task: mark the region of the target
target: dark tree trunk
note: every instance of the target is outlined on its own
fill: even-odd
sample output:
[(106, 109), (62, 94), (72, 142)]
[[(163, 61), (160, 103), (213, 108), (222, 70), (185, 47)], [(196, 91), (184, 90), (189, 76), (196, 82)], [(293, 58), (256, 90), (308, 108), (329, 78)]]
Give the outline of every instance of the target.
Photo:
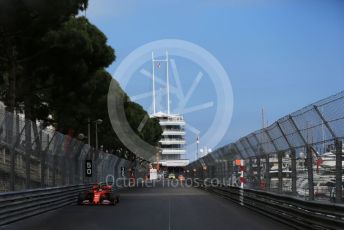
[(15, 109), (16, 99), (16, 73), (17, 75), (16, 52), (15, 47), (12, 47), (11, 52), (10, 50), (11, 55), (9, 59), (9, 80), (8, 78), (9, 84), (9, 90), (7, 96), (7, 111), (11, 112), (13, 113)]

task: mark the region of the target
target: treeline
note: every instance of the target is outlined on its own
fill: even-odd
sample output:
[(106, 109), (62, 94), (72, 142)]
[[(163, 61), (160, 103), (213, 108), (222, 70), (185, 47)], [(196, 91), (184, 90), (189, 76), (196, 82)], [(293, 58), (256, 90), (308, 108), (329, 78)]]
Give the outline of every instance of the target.
[[(11, 112), (24, 113), (27, 120), (39, 120), (46, 126), (52, 125), (60, 132), (77, 137), (80, 133), (87, 134), (88, 118), (92, 121), (99, 119), (104, 120), (98, 127), (99, 146), (103, 145), (103, 149), (133, 160), (136, 156), (123, 146), (113, 130), (108, 116), (107, 103), (107, 94), (112, 76), (105, 70), (116, 58), (114, 49), (108, 45), (106, 36), (94, 25), (84, 17), (80, 16), (80, 12), (86, 10), (89, 0), (60, 0), (56, 1), (44, 0), (0, 0), (0, 99), (5, 103), (7, 111)], [(161, 129), (156, 119), (150, 119), (139, 135), (152, 145), (156, 145), (161, 135)], [(132, 102), (126, 97), (124, 108), (132, 114), (128, 118), (129, 123), (134, 126), (139, 123), (147, 114), (141, 106)], [(91, 139), (94, 147), (94, 128), (92, 128)], [(137, 131), (137, 126), (132, 128)], [(119, 84), (117, 90), (121, 90)]]

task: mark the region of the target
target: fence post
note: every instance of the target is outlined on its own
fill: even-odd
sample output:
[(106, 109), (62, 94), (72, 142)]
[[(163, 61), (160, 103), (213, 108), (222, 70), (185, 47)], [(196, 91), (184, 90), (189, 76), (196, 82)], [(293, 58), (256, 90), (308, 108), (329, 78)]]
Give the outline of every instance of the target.
[(45, 175), (47, 166), (46, 168), (46, 151), (41, 151), (41, 166), (40, 170), (41, 172), (41, 176), (40, 180), (41, 188), (47, 187), (46, 186), (46, 177)]
[(113, 170), (114, 170), (113, 174), (116, 181), (117, 178), (119, 178), (118, 171), (119, 171), (118, 166), (121, 160), (116, 156), (117, 159), (116, 159)]
[(61, 161), (59, 162), (62, 162), (61, 169), (61, 183), (62, 187), (64, 185), (66, 185), (66, 170), (68, 170), (68, 167), (65, 165), (69, 163), (69, 162), (70, 161), (66, 160), (65, 151), (62, 156), (61, 154)]
[[(12, 149), (13, 128), (13, 114), (9, 114), (5, 113), (5, 120), (7, 120), (6, 124), (5, 122), (6, 128), (5, 127), (6, 133), (6, 140), (8, 148), (5, 149), (5, 156), (7, 151), (10, 155), (10, 191), (14, 191), (15, 189), (15, 159), (16, 155), (14, 146)], [(17, 115), (16, 120), (17, 122), (17, 119), (18, 115)], [(18, 127), (18, 122), (17, 125)]]
[(84, 173), (82, 166), (83, 168), (83, 162), (84, 162), (82, 158), (83, 154), (82, 153), (84, 152), (82, 152), (84, 145), (83, 143), (79, 143), (78, 153), (76, 157), (75, 167), (76, 169), (76, 174), (75, 179), (76, 177), (76, 182), (74, 183), (78, 184), (83, 183), (83, 171)]
[(38, 131), (37, 125), (38, 124), (34, 123), (32, 125), (35, 142), (34, 140), (35, 145), (36, 143), (36, 148), (37, 154), (40, 158), (40, 166), (38, 170), (39, 170), (40, 174), (40, 184), (41, 188), (45, 187), (45, 156), (45, 151), (43, 151), (42, 146), (42, 137), (43, 133), (41, 128), (39, 132)]
[(209, 168), (209, 172), (210, 178), (214, 178), (214, 167), (212, 163)]
[(226, 174), (227, 169), (227, 165), (225, 161), (224, 159), (222, 165), (223, 170), (222, 175), (222, 182), (223, 180), (225, 177), (225, 176), (227, 173)]
[(25, 119), (25, 124), (26, 122), (25, 129), (25, 151), (26, 175), (26, 189), (30, 189), (31, 185), (30, 186), (31, 182), (31, 147), (32, 149), (31, 143), (32, 139), (31, 134), (31, 121), (27, 119)]
[(343, 170), (342, 165), (342, 141), (338, 139), (335, 139), (336, 157), (336, 177), (335, 192), (336, 196), (335, 201), (338, 203), (342, 201), (342, 168)]
[(270, 158), (269, 154), (266, 154), (265, 160), (266, 166), (266, 190), (269, 191), (270, 189), (270, 180), (271, 182), (270, 173), (270, 164), (269, 160)]
[(256, 160), (257, 168), (257, 181), (258, 189), (260, 189), (261, 181), (261, 158), (259, 157), (258, 156)]
[(282, 169), (283, 157), (283, 152), (279, 152), (277, 153), (278, 161), (278, 193), (281, 194), (283, 190), (283, 173)]
[(296, 184), (297, 173), (296, 170), (296, 152), (294, 148), (292, 148), (291, 151), (291, 171), (292, 187), (292, 193), (295, 197), (297, 195)]
[(248, 177), (248, 181), (250, 184), (250, 186), (252, 186), (253, 178), (253, 174), (254, 176), (253, 171), (253, 161), (252, 157), (249, 157), (249, 162)]
[(223, 180), (226, 180), (228, 178), (227, 174), (228, 176), (229, 169), (228, 160), (225, 160), (224, 163), (224, 171)]
[(98, 161), (99, 155), (97, 151), (93, 149), (92, 151), (93, 165), (94, 166), (92, 178), (93, 179), (93, 183), (99, 182), (98, 181)]
[(307, 149), (307, 158), (306, 160), (307, 164), (308, 180), (308, 184), (309, 200), (314, 200), (314, 191), (313, 174), (313, 152), (311, 147), (307, 144), (306, 151)]
[(79, 156), (78, 152), (74, 153), (73, 152), (72, 161), (73, 159), (72, 163), (73, 161), (72, 168), (72, 182), (70, 183), (74, 184), (78, 184), (79, 182)]
[(249, 170), (248, 175), (249, 173), (249, 179), (250, 187), (252, 188), (254, 184), (254, 180), (253, 165), (253, 160), (251, 156), (249, 159), (248, 165), (249, 163)]
[(73, 165), (72, 163), (73, 168), (72, 173), (73, 177), (72, 178), (72, 184), (78, 184), (80, 181), (80, 163), (79, 165), (80, 158), (82, 151), (83, 143), (79, 141), (75, 141), (74, 143), (73, 150), (71, 156), (72, 154)]
[(58, 162), (57, 154), (56, 152), (53, 156), (52, 172), (52, 187), (55, 187), (56, 185), (56, 165)]
[(233, 170), (234, 172), (233, 167), (233, 161), (231, 160), (230, 159), (227, 163), (228, 167), (227, 165), (228, 169), (228, 175), (226, 175), (231, 177), (229, 177), (230, 179), (230, 180), (229, 184), (232, 185), (231, 179), (232, 180), (231, 178), (233, 177)]

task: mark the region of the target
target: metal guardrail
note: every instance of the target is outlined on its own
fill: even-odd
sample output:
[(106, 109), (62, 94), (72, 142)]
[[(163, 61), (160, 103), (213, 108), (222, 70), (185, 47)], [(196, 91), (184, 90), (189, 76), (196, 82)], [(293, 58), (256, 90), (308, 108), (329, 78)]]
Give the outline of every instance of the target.
[(276, 194), (268, 192), (249, 189), (242, 189), (237, 187), (233, 187), (221, 185), (211, 185), (202, 181), (198, 181), (202, 189), (203, 189), (229, 199), (242, 206), (247, 207), (262, 214), (291, 226), (296, 229), (322, 229), (339, 230), (344, 229), (344, 205), (330, 204), (313, 201), (307, 201), (289, 196)]
[(48, 211), (49, 211), (68, 205), (75, 203), (79, 192), (86, 189), (90, 188), (90, 185), (75, 185), (71, 186), (67, 186), (51, 188), (30, 190), (18, 192), (0, 193), (0, 226), (8, 224), (26, 218)]

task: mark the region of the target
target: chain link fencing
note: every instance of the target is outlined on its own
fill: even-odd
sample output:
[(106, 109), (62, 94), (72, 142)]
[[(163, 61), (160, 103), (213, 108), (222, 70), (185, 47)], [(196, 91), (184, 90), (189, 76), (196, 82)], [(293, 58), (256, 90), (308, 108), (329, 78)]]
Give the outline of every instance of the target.
[(190, 164), (187, 168), (188, 176), (202, 178), (215, 178), (225, 184), (289, 195), (303, 198), (307, 200), (318, 200), (326, 202), (343, 202), (343, 189), (344, 183), (343, 168), (344, 164), (343, 151), (344, 125), (344, 91), (306, 107), (280, 119), (267, 127), (256, 131), (228, 145), (218, 149), (212, 153)]
[[(22, 114), (8, 113), (3, 108), (0, 112), (0, 192), (16, 191), (39, 188), (52, 187), (67, 185), (86, 184), (106, 181), (110, 175), (110, 180), (121, 178), (125, 179), (130, 177), (134, 170), (137, 170), (137, 174), (144, 174), (147, 166), (139, 164), (137, 161), (130, 161), (120, 158), (113, 154), (97, 151), (81, 141), (68, 135), (64, 135), (48, 127), (42, 128), (39, 123), (26, 120)], [(86, 160), (92, 160), (92, 176), (88, 177), (86, 174)]]

